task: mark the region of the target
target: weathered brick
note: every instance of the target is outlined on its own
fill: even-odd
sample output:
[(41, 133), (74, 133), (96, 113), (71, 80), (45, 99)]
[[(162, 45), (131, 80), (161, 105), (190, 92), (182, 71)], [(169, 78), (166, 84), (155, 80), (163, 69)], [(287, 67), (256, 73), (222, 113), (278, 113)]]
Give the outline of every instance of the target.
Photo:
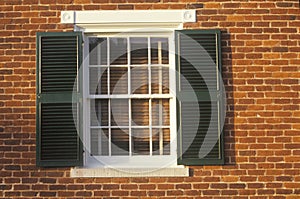
[(147, 194), (147, 192), (145, 191), (131, 191), (130, 194), (132, 196), (146, 196)]
[[(200, 3), (195, 0), (144, 0), (110, 0), (16, 0), (0, 2), (0, 37), (0, 143), (1, 157), (0, 174), (0, 194), (8, 198), (33, 197), (46, 197), (73, 198), (77, 197), (138, 198), (159, 197), (174, 198), (185, 198), (199, 196), (206, 198), (248, 198), (253, 199), (266, 198), (283, 199), (284, 197), (297, 198), (300, 193), (299, 186), (299, 141), (300, 120), (299, 105), (299, 57), (300, 47), (298, 29), (299, 2), (267, 0), (263, 2), (255, 1), (204, 1)], [(189, 29), (222, 29), (222, 59), (223, 79), (228, 97), (227, 102), (227, 112), (224, 129), (226, 166), (216, 167), (191, 167), (193, 171), (192, 176), (184, 178), (70, 178), (69, 168), (54, 169), (50, 168), (40, 168), (35, 166), (35, 87), (36, 83), (35, 70), (36, 32), (72, 31), (74, 26), (60, 24), (60, 10), (115, 10), (118, 9), (197, 9), (197, 23), (188, 23), (183, 26)]]
[(86, 197), (91, 197), (92, 196), (92, 192), (88, 191), (77, 191), (75, 195), (77, 196)]
[(166, 192), (165, 194), (165, 191), (149, 191), (147, 192), (149, 196), (165, 196)]
[(103, 190), (107, 189), (108, 190), (115, 189), (119, 189), (119, 185), (117, 184), (104, 184), (103, 186)]

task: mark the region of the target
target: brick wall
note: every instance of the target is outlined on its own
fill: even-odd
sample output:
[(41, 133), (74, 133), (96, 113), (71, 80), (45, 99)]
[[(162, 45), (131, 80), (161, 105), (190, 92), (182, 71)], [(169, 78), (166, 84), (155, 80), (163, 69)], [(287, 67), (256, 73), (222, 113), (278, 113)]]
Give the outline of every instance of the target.
[[(195, 0), (0, 0), (0, 155), (0, 195), (7, 198), (34, 197), (98, 197), (102, 196), (120, 198), (173, 197), (234, 198), (300, 198), (300, 98), (299, 94), (300, 64), (300, 13), (298, 0), (234, 0), (203, 0), (199, 2)], [(204, 166), (191, 167), (191, 177), (175, 178), (70, 178), (69, 168), (51, 169), (36, 168), (35, 162), (35, 31), (71, 31), (73, 26), (60, 24), (60, 10), (165, 9), (197, 9), (198, 22), (186, 24), (186, 28), (198, 28), (203, 29), (218, 28), (222, 29), (223, 75), (228, 97), (227, 115), (225, 129), (226, 166)]]

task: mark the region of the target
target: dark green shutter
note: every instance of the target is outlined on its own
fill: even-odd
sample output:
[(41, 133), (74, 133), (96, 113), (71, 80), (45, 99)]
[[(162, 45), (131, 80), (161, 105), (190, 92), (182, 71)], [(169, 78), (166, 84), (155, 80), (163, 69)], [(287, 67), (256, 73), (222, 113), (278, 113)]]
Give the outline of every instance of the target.
[(81, 122), (81, 100), (80, 94), (82, 89), (79, 82), (81, 78), (79, 73), (82, 56), (82, 33), (78, 32), (69, 32), (49, 33), (37, 33), (37, 96), (36, 101), (37, 111), (36, 115), (37, 153), (36, 161), (38, 166), (49, 166), (53, 167), (60, 166), (81, 166), (83, 161), (82, 154), (82, 144), (80, 138), (80, 134), (82, 129)]
[(223, 87), (221, 83), (221, 59), (220, 30), (183, 30), (175, 32), (176, 44), (176, 56), (177, 84), (177, 93), (178, 149), (178, 164), (189, 165), (203, 165), (224, 164), (224, 156), (222, 128)]

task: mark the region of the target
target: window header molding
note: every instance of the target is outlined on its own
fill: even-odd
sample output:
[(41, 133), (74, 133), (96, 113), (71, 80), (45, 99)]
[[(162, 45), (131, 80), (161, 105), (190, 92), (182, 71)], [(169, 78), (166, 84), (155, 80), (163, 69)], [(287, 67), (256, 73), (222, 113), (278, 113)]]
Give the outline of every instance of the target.
[(196, 22), (196, 10), (123, 10), (109, 11), (61, 11), (61, 23), (66, 24), (93, 24), (114, 23), (173, 23)]
[(181, 28), (183, 25), (183, 23), (190, 22), (196, 22), (196, 10), (120, 10), (110, 11), (107, 10), (103, 11), (61, 11), (61, 24), (75, 24), (75, 30), (78, 30), (86, 32), (102, 32), (102, 30), (115, 32), (126, 29), (132, 29), (144, 27), (149, 29), (150, 28), (155, 28), (170, 29)]

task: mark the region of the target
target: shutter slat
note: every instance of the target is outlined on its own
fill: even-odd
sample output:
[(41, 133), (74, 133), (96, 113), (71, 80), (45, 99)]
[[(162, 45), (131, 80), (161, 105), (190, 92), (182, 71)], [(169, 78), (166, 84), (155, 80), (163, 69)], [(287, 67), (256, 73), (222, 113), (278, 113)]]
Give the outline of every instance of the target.
[[(40, 43), (41, 49), (40, 48), (41, 66), (41, 92), (51, 92), (60, 87), (59, 91), (72, 91), (74, 86), (74, 81), (77, 77), (78, 64), (78, 60), (77, 56), (78, 52), (78, 36), (69, 36), (66, 41), (66, 36), (50, 36), (50, 38), (46, 37), (41, 37)], [(61, 73), (62, 71), (69, 72), (69, 74), (65, 75)], [(62, 87), (59, 85), (65, 85)]]
[[(69, 159), (68, 155), (69, 156), (75, 157), (79, 159), (78, 155), (79, 155), (77, 148), (78, 139), (79, 139), (75, 125), (75, 122), (73, 116), (73, 110), (75, 105), (71, 103), (62, 103), (64, 104), (53, 103), (41, 104), (41, 148), (42, 152), (41, 156), (41, 160), (48, 160), (51, 158), (56, 160), (60, 160), (60, 158), (65, 159)], [(50, 154), (58, 152), (65, 154), (66, 155), (61, 155), (56, 157)], [(58, 129), (54, 134), (52, 130), (51, 132), (47, 129)]]

